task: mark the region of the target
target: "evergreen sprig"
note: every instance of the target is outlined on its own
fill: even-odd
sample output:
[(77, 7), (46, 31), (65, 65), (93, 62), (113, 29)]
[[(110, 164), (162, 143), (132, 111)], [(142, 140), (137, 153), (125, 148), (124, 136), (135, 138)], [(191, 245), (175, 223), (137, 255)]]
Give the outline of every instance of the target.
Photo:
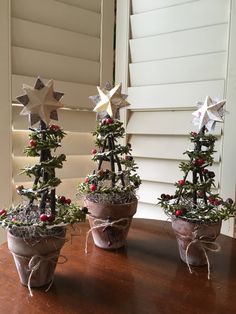
[(188, 155), (189, 159), (188, 161), (180, 163), (179, 167), (184, 174), (182, 179), (175, 183), (176, 190), (174, 195), (162, 194), (158, 199), (158, 203), (165, 211), (167, 215), (179, 217), (190, 221), (203, 222), (216, 222), (220, 220), (224, 220), (235, 216), (236, 212), (236, 205), (230, 197), (225, 201), (220, 197), (218, 193), (214, 193), (212, 190), (215, 186), (215, 173), (207, 168), (208, 166), (212, 166), (214, 160), (213, 156), (216, 137), (210, 134), (206, 134), (204, 126), (199, 133), (193, 132), (190, 133), (190, 139), (194, 146), (194, 150), (188, 150), (183, 153)]
[[(109, 194), (114, 196), (113, 199), (116, 199), (116, 202), (125, 202), (135, 197), (135, 191), (142, 182), (136, 172), (138, 168), (131, 154), (132, 150), (130, 144), (125, 145), (121, 145), (119, 141), (125, 134), (125, 130), (121, 121), (117, 119), (112, 119), (108, 114), (106, 118), (98, 120), (96, 130), (93, 134), (95, 137), (95, 147), (92, 152), (93, 154), (92, 160), (97, 162), (97, 170), (90, 174), (85, 178), (84, 182), (80, 184), (78, 189), (80, 194), (90, 198), (98, 198), (103, 199), (107, 197), (111, 202)], [(120, 200), (117, 196), (120, 195)]]

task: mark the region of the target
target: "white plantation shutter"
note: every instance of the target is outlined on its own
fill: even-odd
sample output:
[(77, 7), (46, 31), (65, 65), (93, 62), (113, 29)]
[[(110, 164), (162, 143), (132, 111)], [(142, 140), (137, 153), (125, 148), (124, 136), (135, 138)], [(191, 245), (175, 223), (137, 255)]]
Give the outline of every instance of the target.
[[(151, 218), (166, 219), (161, 208), (157, 206), (157, 198), (163, 193), (172, 194), (175, 189), (173, 183), (180, 179), (183, 175), (178, 167), (181, 160), (185, 160), (186, 156), (181, 153), (191, 147), (188, 137), (189, 132), (197, 129), (191, 124), (192, 117), (191, 113), (196, 110), (195, 103), (200, 100), (204, 100), (207, 95), (223, 98), (227, 96), (226, 91), (228, 76), (229, 32), (231, 8), (231, 1), (213, 0), (183, 0), (134, 0), (130, 2), (125, 0), (118, 0), (117, 42), (116, 65), (116, 80), (123, 82), (124, 90), (129, 96), (128, 100), (131, 104), (127, 111), (126, 117), (128, 140), (132, 145), (134, 157), (139, 167), (139, 173), (143, 182), (139, 192), (139, 204), (137, 216)], [(231, 147), (225, 148), (224, 138), (229, 135), (222, 136), (224, 125), (218, 124), (215, 133), (218, 139), (213, 169), (216, 173), (216, 186), (221, 188), (222, 168), (225, 156), (236, 149)], [(235, 181), (235, 177), (228, 180), (228, 196), (234, 197)], [(226, 232), (232, 235), (233, 229), (231, 224)], [(232, 108), (232, 97), (231, 102), (227, 103), (227, 109)], [(223, 155), (223, 147), (228, 152)], [(221, 189), (225, 197), (227, 191)]]
[[(57, 189), (57, 193), (75, 199), (77, 185), (94, 166), (92, 162), (90, 153), (93, 146), (93, 139), (91, 133), (95, 127), (95, 114), (91, 111), (93, 107), (87, 97), (96, 93), (96, 86), (105, 80), (111, 79), (112, 69), (112, 33), (105, 33), (104, 20), (109, 15), (112, 22), (113, 14), (113, 0), (107, 7), (107, 1), (96, 0), (90, 1), (75, 1), (69, 0), (59, 1), (45, 0), (41, 1), (23, 0), (12, 0), (12, 98), (21, 93), (20, 89), (23, 83), (33, 84), (38, 74), (45, 79), (52, 77), (55, 81), (55, 90), (66, 93), (62, 101), (65, 107), (59, 111), (59, 124), (63, 127), (67, 134), (62, 143), (62, 148), (57, 151), (67, 154), (67, 159), (62, 170), (57, 170), (57, 175), (62, 179), (62, 183)], [(24, 158), (23, 149), (27, 142), (28, 132), (26, 130), (28, 126), (26, 117), (19, 116), (20, 109), (19, 105), (14, 105), (13, 111), (13, 184), (22, 184), (26, 186), (32, 184), (26, 176), (18, 176), (19, 171), (26, 164), (35, 162), (34, 158)], [(102, 53), (106, 53), (110, 70), (107, 69), (108, 65), (103, 64)], [(20, 201), (15, 191), (13, 197), (14, 202)], [(107, 41), (105, 46), (102, 40), (104, 36)], [(108, 26), (112, 29), (112, 24)]]
[[(37, 77), (41, 77), (45, 83), (50, 79), (54, 79), (54, 89), (65, 93), (62, 101), (64, 105), (63, 109), (58, 110), (59, 122), (67, 134), (58, 153), (62, 152), (67, 155), (67, 159), (62, 170), (57, 170), (57, 175), (62, 179), (62, 183), (57, 190), (57, 194), (66, 196), (75, 199), (76, 187), (79, 181), (94, 168), (90, 153), (93, 146), (93, 139), (91, 133), (95, 128), (95, 115), (92, 111), (93, 105), (89, 102), (88, 97), (97, 93), (96, 86), (107, 80), (112, 80), (113, 56), (113, 33), (114, 1), (106, 0), (95, 0), (91, 1), (79, 0), (11, 0), (11, 10), (6, 8), (5, 13), (11, 25), (11, 37), (10, 48), (11, 66), (8, 71), (11, 75), (12, 113), (12, 173), (13, 202), (17, 203), (20, 199), (15, 190), (15, 185), (31, 186), (31, 182), (27, 176), (17, 175), (25, 165), (35, 163), (35, 158), (25, 158), (23, 151), (28, 141), (29, 126), (27, 117), (18, 115), (23, 107), (15, 102), (16, 97), (24, 93), (22, 87), (23, 82), (33, 86)], [(8, 201), (5, 206), (10, 206), (9, 196)], [(110, 22), (109, 26), (104, 24)], [(8, 172), (8, 177), (12, 175)], [(8, 132), (10, 127), (8, 123)]]

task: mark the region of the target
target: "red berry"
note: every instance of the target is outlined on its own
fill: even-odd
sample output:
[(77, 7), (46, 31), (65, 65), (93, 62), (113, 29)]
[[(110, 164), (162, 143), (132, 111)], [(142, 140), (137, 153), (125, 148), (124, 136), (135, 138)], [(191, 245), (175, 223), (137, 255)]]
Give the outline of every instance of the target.
[(1, 209), (0, 212), (0, 216), (2, 216), (6, 215), (7, 211), (5, 209)]
[(16, 222), (17, 220), (14, 216), (11, 220), (12, 222)]
[(97, 188), (96, 184), (91, 184), (89, 188), (90, 188), (90, 190), (94, 192), (94, 190), (95, 192)]
[(183, 210), (179, 209), (181, 210), (176, 210), (175, 214), (177, 217), (182, 215), (183, 214)]
[(52, 215), (47, 215), (47, 221), (49, 222), (53, 222), (55, 220), (55, 216), (51, 214)]
[(66, 202), (66, 197), (64, 196), (60, 196), (59, 198), (59, 202), (63, 204)]
[(221, 204), (221, 200), (217, 199), (214, 201), (214, 205), (219, 206)]
[(40, 219), (43, 223), (44, 222), (48, 221), (48, 216), (47, 215), (43, 213), (43, 214), (40, 215)]
[(94, 147), (94, 150), (93, 148), (91, 152), (94, 156), (97, 152), (97, 151)]
[(205, 174), (209, 172), (209, 170), (205, 168), (203, 169), (203, 173), (205, 173)]
[(212, 205), (214, 205), (216, 199), (212, 196), (210, 196), (209, 195), (208, 200)]
[(71, 199), (67, 198), (69, 199), (66, 199), (66, 204), (70, 205), (71, 203)]
[(195, 165), (200, 166), (202, 166), (205, 162), (205, 160), (203, 159), (196, 159), (195, 161)]
[(89, 178), (87, 176), (84, 180), (84, 183), (88, 183), (89, 182)]
[(186, 180), (182, 179), (178, 181), (179, 185), (181, 185), (181, 186), (185, 185), (185, 181)]
[(37, 141), (32, 139), (29, 141), (29, 145), (32, 147), (36, 147), (37, 145)]
[(197, 194), (199, 197), (203, 197), (204, 195), (204, 191), (199, 190), (198, 192), (197, 190)]
[(112, 124), (113, 123), (113, 119), (111, 118), (107, 118), (105, 122), (107, 124)]
[(196, 135), (197, 137), (197, 132), (191, 132), (191, 136), (195, 137)]
[(50, 124), (50, 128), (49, 126), (50, 130), (55, 130), (56, 131), (60, 129), (60, 126), (53, 124), (51, 126)]

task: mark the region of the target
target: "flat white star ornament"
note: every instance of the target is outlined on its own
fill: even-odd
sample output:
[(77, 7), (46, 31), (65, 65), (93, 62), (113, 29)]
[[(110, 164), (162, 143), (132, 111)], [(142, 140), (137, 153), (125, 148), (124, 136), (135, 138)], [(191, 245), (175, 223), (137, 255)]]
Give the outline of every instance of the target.
[(51, 80), (45, 85), (41, 79), (37, 78), (34, 88), (28, 85), (23, 84), (23, 89), (27, 94), (20, 96), (16, 98), (18, 101), (24, 105), (23, 110), (19, 113), (22, 115), (29, 115), (30, 124), (31, 126), (41, 120), (48, 126), (50, 119), (58, 120), (57, 109), (63, 107), (62, 103), (59, 101), (64, 94), (59, 92), (55, 92), (53, 89), (53, 80)]
[(194, 125), (198, 126), (199, 130), (203, 127), (205, 126), (209, 132), (213, 130), (215, 126), (216, 122), (223, 122), (223, 121), (224, 112), (223, 107), (226, 103), (225, 99), (220, 101), (212, 100), (208, 95), (203, 103), (199, 103), (200, 106), (198, 110), (194, 111), (192, 114), (194, 117), (193, 121)]
[(93, 111), (98, 112), (107, 112), (107, 113), (110, 117), (117, 118), (119, 117), (119, 109), (126, 106), (131, 105), (126, 101), (127, 95), (121, 93), (121, 83), (117, 84), (113, 89), (109, 83), (107, 83), (105, 88), (97, 87), (98, 92), (99, 94), (95, 96), (91, 96), (90, 98), (96, 105)]

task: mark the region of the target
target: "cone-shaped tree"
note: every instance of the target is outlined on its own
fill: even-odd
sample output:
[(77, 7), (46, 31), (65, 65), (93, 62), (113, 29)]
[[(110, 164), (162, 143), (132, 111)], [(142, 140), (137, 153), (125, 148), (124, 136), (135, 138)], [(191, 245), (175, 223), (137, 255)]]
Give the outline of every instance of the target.
[(38, 226), (41, 230), (51, 224), (54, 225), (77, 222), (85, 219), (85, 214), (76, 206), (71, 204), (71, 200), (64, 197), (57, 197), (55, 193), (55, 188), (62, 182), (56, 175), (56, 169), (63, 168), (63, 163), (66, 159), (65, 154), (53, 155), (57, 148), (61, 146), (61, 141), (65, 135), (64, 131), (57, 125), (49, 125), (50, 118), (57, 119), (56, 109), (63, 106), (59, 101), (63, 94), (53, 91), (53, 82), (51, 81), (45, 86), (43, 82), (38, 78), (34, 87), (24, 86), (26, 94), (17, 98), (25, 106), (21, 113), (29, 115), (31, 125), (39, 122), (39, 126), (35, 128), (30, 127), (29, 142), (24, 152), (27, 157), (38, 157), (38, 162), (34, 165), (25, 167), (21, 173), (25, 174), (29, 177), (34, 179), (32, 188), (24, 188), (24, 186), (17, 186), (17, 191), (21, 196), (25, 197), (27, 201), (7, 211), (5, 210), (0, 214), (1, 226), (17, 230), (24, 233), (28, 231), (28, 236), (35, 236), (38, 232)]
[(162, 194), (158, 201), (168, 215), (179, 217), (192, 221), (207, 222), (205, 221), (214, 222), (228, 218), (235, 215), (236, 210), (233, 200), (229, 197), (225, 202), (216, 191), (215, 180), (215, 173), (211, 170), (207, 168), (213, 165), (214, 160), (213, 156), (214, 152), (214, 145), (217, 138), (211, 134), (207, 133), (209, 131), (213, 128), (216, 121), (221, 121), (224, 112), (222, 108), (225, 103), (224, 101), (216, 102), (207, 97), (205, 101), (197, 111), (193, 113), (196, 117), (195, 122), (200, 128), (200, 132), (190, 132), (190, 139), (193, 144), (193, 149), (185, 152), (189, 159), (188, 161), (180, 163), (180, 168), (184, 174), (182, 179), (175, 183), (176, 188), (177, 188), (174, 195)]
[(93, 160), (97, 162), (97, 169), (86, 177), (83, 183), (80, 184), (79, 189), (80, 193), (84, 195), (92, 201), (100, 202), (119, 203), (126, 203), (132, 201), (135, 197), (135, 191), (139, 186), (141, 182), (139, 177), (136, 172), (137, 167), (131, 154), (131, 144), (121, 145), (120, 141), (124, 136), (125, 132), (122, 121), (114, 117), (118, 117), (119, 108), (126, 106), (128, 104), (125, 99), (125, 95), (121, 94), (121, 85), (119, 84), (113, 88), (109, 87), (102, 89), (98, 88), (99, 93), (99, 97), (94, 97), (96, 104), (95, 111), (100, 112), (97, 116), (97, 126), (96, 131), (92, 134), (96, 137), (95, 144), (96, 148), (92, 149)]

